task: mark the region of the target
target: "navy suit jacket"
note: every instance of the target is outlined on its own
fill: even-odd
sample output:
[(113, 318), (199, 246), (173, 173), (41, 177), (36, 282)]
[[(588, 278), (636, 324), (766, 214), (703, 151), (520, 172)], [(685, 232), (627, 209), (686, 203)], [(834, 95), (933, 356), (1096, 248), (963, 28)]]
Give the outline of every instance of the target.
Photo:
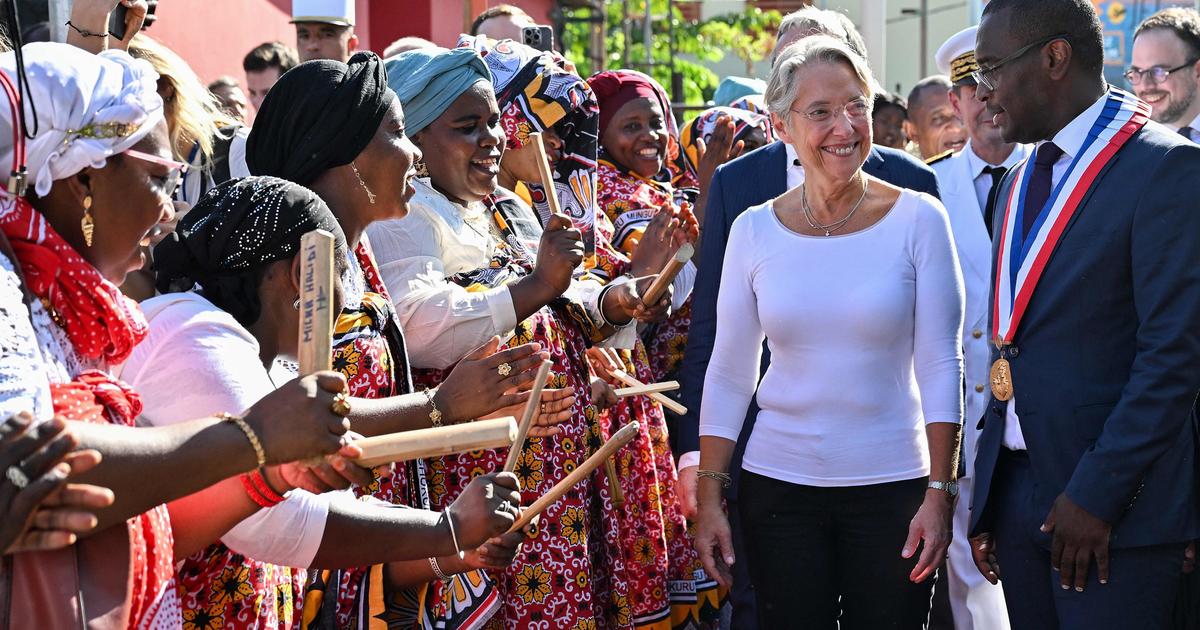
[[(732, 223), (746, 209), (770, 200), (786, 192), (788, 160), (785, 145), (781, 142), (775, 142), (736, 159), (718, 168), (711, 181), (705, 210), (699, 263), (692, 304), (692, 315), (685, 358), (680, 370), (681, 396), (689, 411), (677, 424), (676, 445), (679, 453), (699, 450), (699, 419), (705, 373), (712, 353), (716, 327), (716, 306), (727, 240)], [(899, 150), (874, 146), (863, 166), (866, 173), (897, 186), (938, 196), (935, 172), (915, 158)], [(752, 400), (730, 470), (735, 474), (740, 470), (741, 455), (759, 410), (756, 401)], [(765, 372), (771, 356), (764, 345), (761, 373)]]
[[(1046, 514), (1060, 492), (1112, 526), (1111, 547), (1124, 548), (1192, 540), (1200, 534), (1196, 495), (1196, 436), (1191, 412), (1200, 386), (1200, 210), (1200, 148), (1154, 122), (1146, 124), (1108, 163), (1072, 218), (1050, 258), (1012, 343), (1016, 351), (1010, 359), (1016, 408), (1033, 469), (1035, 510)], [(993, 399), (981, 422), (972, 511), (972, 532), (988, 531), (992, 520), (988, 501), (1005, 426), (1004, 406)], [(1007, 199), (1015, 168), (1003, 183), (997, 198)], [(999, 234), (1004, 211), (994, 212), (994, 234)]]

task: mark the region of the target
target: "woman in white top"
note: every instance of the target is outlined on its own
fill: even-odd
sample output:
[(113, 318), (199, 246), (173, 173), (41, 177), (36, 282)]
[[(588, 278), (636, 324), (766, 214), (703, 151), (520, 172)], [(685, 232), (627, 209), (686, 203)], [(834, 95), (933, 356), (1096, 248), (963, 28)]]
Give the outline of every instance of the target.
[[(944, 558), (950, 539), (961, 406), (962, 359), (958, 336), (964, 309), (963, 289), (945, 211), (933, 197), (894, 187), (865, 174), (861, 168), (871, 148), (872, 77), (865, 61), (832, 37), (811, 37), (785, 50), (773, 69), (766, 96), (779, 137), (793, 146), (805, 170), (806, 183), (738, 217), (731, 229), (718, 302), (718, 324), (702, 409), (698, 547), (706, 568), (728, 582), (730, 563), (749, 562), (762, 628), (921, 628), (928, 615), (932, 576)], [(731, 482), (727, 469), (752, 395), (761, 407), (743, 461), (739, 493), (749, 558), (734, 558), (720, 491)], [(771, 351), (772, 363), (759, 383), (759, 364), (764, 336)]]

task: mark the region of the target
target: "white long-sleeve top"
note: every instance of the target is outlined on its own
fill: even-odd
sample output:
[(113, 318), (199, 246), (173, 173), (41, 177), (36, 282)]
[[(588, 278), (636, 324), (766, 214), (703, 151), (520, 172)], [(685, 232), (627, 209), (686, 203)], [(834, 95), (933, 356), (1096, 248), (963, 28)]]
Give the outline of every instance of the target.
[[(737, 440), (753, 394), (761, 407), (742, 464), (745, 470), (791, 483), (829, 487), (865, 485), (917, 478), (929, 474), (929, 453), (923, 425), (934, 422), (961, 423), (962, 356), (959, 335), (964, 312), (964, 290), (945, 209), (932, 197), (905, 189), (889, 213), (868, 229), (842, 236), (810, 237), (791, 231), (780, 222), (770, 202), (749, 209), (732, 223), (718, 298), (718, 326), (706, 376), (699, 435)], [(760, 349), (765, 335), (771, 354), (771, 364), (759, 384)]]

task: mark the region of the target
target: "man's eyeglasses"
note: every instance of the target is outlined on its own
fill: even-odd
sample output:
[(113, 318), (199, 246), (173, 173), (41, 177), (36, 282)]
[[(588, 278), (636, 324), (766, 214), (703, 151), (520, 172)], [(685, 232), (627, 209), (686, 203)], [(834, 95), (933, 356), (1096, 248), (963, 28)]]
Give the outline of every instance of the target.
[(1173, 68), (1167, 68), (1163, 66), (1153, 66), (1147, 69), (1141, 69), (1134, 67), (1130, 67), (1123, 75), (1130, 84), (1137, 85), (1143, 83), (1146, 79), (1148, 75), (1154, 84), (1162, 83), (1168, 79), (1171, 74), (1178, 71), (1193, 66), (1199, 59), (1193, 59)]
[(168, 196), (173, 195), (186, 170), (188, 165), (186, 163), (131, 149), (123, 151), (123, 154), (136, 159), (167, 167), (169, 170), (165, 178), (162, 188), (163, 192)]
[(1068, 40), (1068, 34), (1058, 34), (1030, 43), (986, 68), (982, 67), (971, 73), (977, 84), (982, 85), (989, 90), (994, 90), (996, 86), (996, 72), (1003, 66), (1018, 59), (1036, 48), (1059, 39)]

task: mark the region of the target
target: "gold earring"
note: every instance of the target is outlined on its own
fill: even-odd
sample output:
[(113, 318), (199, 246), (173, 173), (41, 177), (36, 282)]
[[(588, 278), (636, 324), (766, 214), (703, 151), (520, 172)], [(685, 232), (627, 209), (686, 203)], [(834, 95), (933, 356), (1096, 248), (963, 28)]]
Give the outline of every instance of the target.
[(374, 205), (376, 202), (376, 196), (369, 188), (362, 177), (354, 162), (351, 162), (352, 170), (356, 177), (360, 185), (366, 193), (370, 204)]
[(92, 196), (88, 193), (83, 200), (84, 213), (81, 222), (81, 229), (86, 247), (91, 247), (93, 243), (93, 238), (95, 226), (91, 211), (93, 200)]

